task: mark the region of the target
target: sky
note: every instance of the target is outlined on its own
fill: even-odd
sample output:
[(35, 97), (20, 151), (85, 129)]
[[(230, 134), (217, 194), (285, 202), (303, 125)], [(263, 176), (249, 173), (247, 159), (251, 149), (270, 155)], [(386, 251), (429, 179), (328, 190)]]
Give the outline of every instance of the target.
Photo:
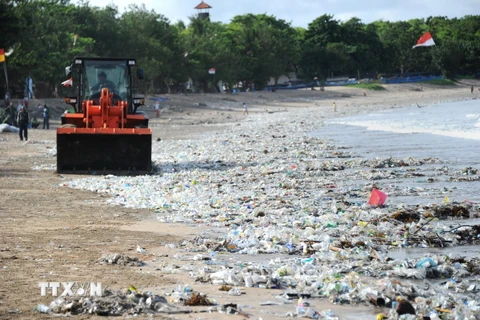
[[(480, 15), (480, 0), (345, 0), (218, 0), (205, 0), (209, 5), (213, 7), (210, 11), (211, 20), (229, 23), (234, 16), (248, 13), (273, 15), (288, 22), (295, 26), (307, 28), (309, 23), (323, 14), (332, 14), (336, 20), (346, 21), (352, 17), (359, 17), (365, 24), (378, 20), (392, 21), (407, 20), (417, 18), (426, 18), (430, 16), (445, 16), (449, 18), (460, 17), (467, 15)], [(182, 20), (188, 23), (188, 17), (198, 12), (193, 8), (201, 2), (200, 0), (115, 0), (114, 5), (122, 12), (132, 3), (139, 5), (145, 4), (146, 8), (162, 14), (172, 22)], [(112, 4), (113, 0), (89, 0), (90, 6), (101, 7)]]

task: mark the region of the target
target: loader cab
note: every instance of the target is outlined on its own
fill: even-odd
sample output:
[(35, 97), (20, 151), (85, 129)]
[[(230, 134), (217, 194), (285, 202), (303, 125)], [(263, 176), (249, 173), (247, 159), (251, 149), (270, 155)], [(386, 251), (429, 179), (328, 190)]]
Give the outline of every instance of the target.
[(108, 88), (113, 94), (113, 100), (124, 100), (131, 101), (131, 97), (130, 70), (125, 63), (122, 63), (118, 61), (93, 61), (84, 61), (83, 76), (82, 100), (94, 100), (99, 98), (101, 89), (104, 88)]
[(113, 95), (112, 98), (114, 102), (119, 101), (127, 101), (129, 108), (128, 113), (135, 113), (142, 100), (136, 98), (135, 94), (137, 83), (136, 79), (140, 79), (139, 71), (141, 71), (143, 77), (143, 70), (137, 68), (135, 59), (115, 58), (75, 58), (73, 63), (69, 71), (71, 72), (76, 92), (75, 105), (72, 103), (77, 112), (82, 112), (82, 102), (88, 100), (93, 100), (95, 101), (99, 99), (102, 88), (108, 88)]

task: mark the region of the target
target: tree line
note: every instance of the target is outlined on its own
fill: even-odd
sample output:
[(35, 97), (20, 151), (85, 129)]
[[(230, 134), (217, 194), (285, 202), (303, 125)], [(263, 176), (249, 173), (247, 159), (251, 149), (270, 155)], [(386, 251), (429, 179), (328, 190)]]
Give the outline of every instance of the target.
[[(433, 17), (393, 22), (381, 20), (366, 24), (356, 17), (343, 22), (328, 14), (320, 15), (305, 28), (294, 27), (291, 23), (267, 14), (249, 14), (234, 16), (228, 24), (191, 16), (187, 25), (183, 21), (171, 22), (164, 15), (137, 5), (131, 5), (121, 14), (116, 6), (95, 7), (86, 2), (71, 4), (69, 0), (0, 0), (0, 47), (14, 50), (7, 58), (9, 82), (20, 87), (27, 75), (33, 78), (41, 95), (50, 96), (54, 88), (65, 80), (64, 68), (77, 56), (134, 57), (146, 73), (146, 90), (168, 92), (191, 79), (196, 87), (205, 91), (213, 89), (213, 79), (208, 70), (215, 67), (217, 80), (222, 80), (225, 87), (230, 90), (239, 83), (245, 88), (253, 84), (258, 89), (264, 88), (271, 77), (277, 82), (281, 75), (295, 72), (299, 78), (309, 82), (316, 77), (321, 80), (331, 76), (374, 77), (381, 75), (405, 75), (415, 73), (442, 74), (451, 79), (460, 75), (476, 75), (480, 70), (480, 16), (470, 15), (461, 18)], [(436, 43), (434, 47), (411, 48), (425, 31), (430, 31)]]

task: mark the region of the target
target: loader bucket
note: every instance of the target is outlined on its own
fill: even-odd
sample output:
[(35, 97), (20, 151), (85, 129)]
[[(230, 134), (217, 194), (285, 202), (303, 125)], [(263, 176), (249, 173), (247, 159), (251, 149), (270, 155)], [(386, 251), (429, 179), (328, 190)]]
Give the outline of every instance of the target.
[(82, 128), (57, 128), (57, 173), (92, 173), (105, 174), (109, 173), (118, 174), (140, 174), (150, 172), (152, 168), (151, 159), (151, 155), (152, 137), (150, 129), (134, 128), (129, 129), (109, 128), (104, 129)]

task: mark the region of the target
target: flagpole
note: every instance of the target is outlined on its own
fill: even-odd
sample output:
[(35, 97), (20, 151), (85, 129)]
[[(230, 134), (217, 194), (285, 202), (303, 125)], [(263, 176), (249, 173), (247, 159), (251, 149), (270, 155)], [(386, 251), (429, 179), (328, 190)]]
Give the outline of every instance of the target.
[(217, 90), (215, 80), (215, 72), (213, 75), (213, 81), (215, 92), (216, 94), (217, 92)]
[(7, 72), (6, 61), (3, 62), (4, 68), (4, 70), (6, 82), (6, 88), (7, 92), (9, 95), (10, 97), (9, 87), (8, 76)]

